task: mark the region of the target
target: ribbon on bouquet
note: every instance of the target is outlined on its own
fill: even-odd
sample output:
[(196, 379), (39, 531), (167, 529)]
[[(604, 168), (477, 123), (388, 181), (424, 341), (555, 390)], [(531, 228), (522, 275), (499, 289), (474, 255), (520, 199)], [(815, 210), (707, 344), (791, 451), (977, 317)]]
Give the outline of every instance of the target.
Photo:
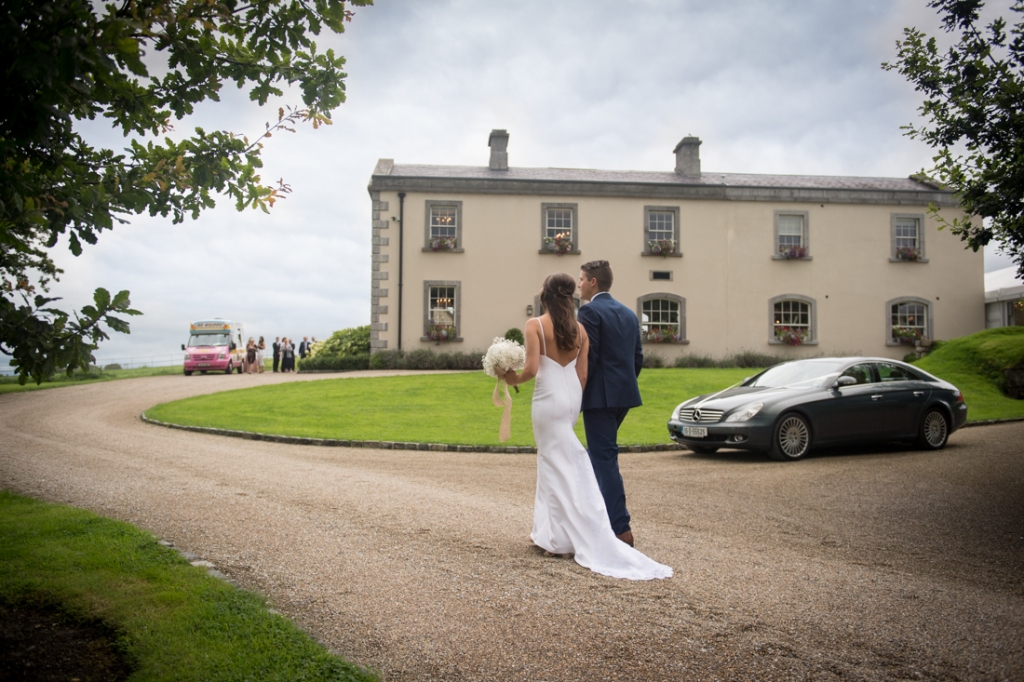
[[(492, 397), (492, 401), (495, 406), (504, 408), (499, 433), (499, 442), (505, 442), (511, 438), (511, 413), (512, 399), (508, 390), (508, 386), (503, 379), (499, 379), (495, 387)], [(501, 396), (501, 389), (504, 385), (504, 397)]]

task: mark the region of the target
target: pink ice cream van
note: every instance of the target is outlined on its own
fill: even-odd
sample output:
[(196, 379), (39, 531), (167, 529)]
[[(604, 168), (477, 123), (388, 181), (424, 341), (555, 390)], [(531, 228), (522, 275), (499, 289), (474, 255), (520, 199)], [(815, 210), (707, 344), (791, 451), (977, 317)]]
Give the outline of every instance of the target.
[(245, 350), (244, 331), (241, 323), (218, 319), (193, 322), (190, 326), (190, 337), (187, 345), (183, 344), (181, 349), (185, 351), (184, 360), (184, 373), (187, 377), (195, 371), (205, 374), (209, 371), (222, 371), (229, 374), (234, 368), (240, 374), (243, 370), (243, 362)]

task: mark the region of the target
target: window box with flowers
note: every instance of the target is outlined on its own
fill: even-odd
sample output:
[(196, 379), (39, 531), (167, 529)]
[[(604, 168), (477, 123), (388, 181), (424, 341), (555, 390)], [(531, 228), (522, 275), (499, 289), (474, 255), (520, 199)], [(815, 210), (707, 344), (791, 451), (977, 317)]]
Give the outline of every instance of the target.
[(917, 247), (905, 246), (897, 249), (896, 252), (896, 259), (902, 261), (916, 262), (921, 260), (922, 256), (921, 250)]
[(648, 241), (648, 253), (664, 257), (676, 254), (677, 250), (677, 242), (673, 239), (654, 239)]
[(573, 252), (573, 242), (571, 238), (571, 232), (562, 232), (550, 237), (544, 237), (544, 243), (545, 249), (558, 255), (562, 255)]
[(895, 342), (901, 345), (907, 345), (916, 346), (923, 338), (920, 329), (908, 327), (893, 326), (892, 331), (892, 337)]
[(453, 325), (437, 324), (433, 324), (428, 328), (427, 335), (428, 339), (435, 341), (438, 346), (444, 342), (448, 342), (456, 339), (456, 329)]
[(776, 340), (787, 345), (794, 346), (803, 345), (807, 340), (809, 335), (807, 329), (796, 328), (785, 326), (775, 328), (775, 335)]
[(457, 247), (457, 239), (454, 237), (432, 237), (429, 242), (429, 247), (432, 252), (445, 252), (458, 250)]
[(643, 341), (646, 343), (654, 343), (658, 344), (665, 343), (680, 343), (682, 338), (677, 327), (648, 327), (643, 334)]
[(799, 245), (794, 245), (790, 246), (779, 246), (778, 259), (787, 260), (809, 260), (807, 247)]

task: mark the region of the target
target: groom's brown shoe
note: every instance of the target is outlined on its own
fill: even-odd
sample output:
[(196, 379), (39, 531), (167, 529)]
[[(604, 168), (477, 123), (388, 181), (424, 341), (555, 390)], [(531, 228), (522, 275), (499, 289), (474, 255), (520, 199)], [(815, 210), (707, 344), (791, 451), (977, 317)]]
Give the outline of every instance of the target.
[(627, 544), (631, 547), (634, 547), (634, 539), (631, 530), (628, 530), (623, 533), (616, 536), (619, 540)]

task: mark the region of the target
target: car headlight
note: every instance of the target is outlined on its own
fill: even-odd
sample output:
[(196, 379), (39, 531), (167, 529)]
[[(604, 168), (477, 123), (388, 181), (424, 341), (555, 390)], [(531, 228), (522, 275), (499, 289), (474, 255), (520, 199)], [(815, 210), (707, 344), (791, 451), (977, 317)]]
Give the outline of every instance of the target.
[(751, 404), (740, 410), (738, 410), (729, 415), (725, 420), (727, 422), (744, 422), (752, 418), (763, 408), (763, 402), (757, 402)]
[(185, 361), (189, 361), (190, 359), (190, 355), (187, 353), (184, 354), (184, 359)]
[(223, 360), (227, 358), (226, 357), (225, 353), (219, 353), (218, 358), (219, 360)]

